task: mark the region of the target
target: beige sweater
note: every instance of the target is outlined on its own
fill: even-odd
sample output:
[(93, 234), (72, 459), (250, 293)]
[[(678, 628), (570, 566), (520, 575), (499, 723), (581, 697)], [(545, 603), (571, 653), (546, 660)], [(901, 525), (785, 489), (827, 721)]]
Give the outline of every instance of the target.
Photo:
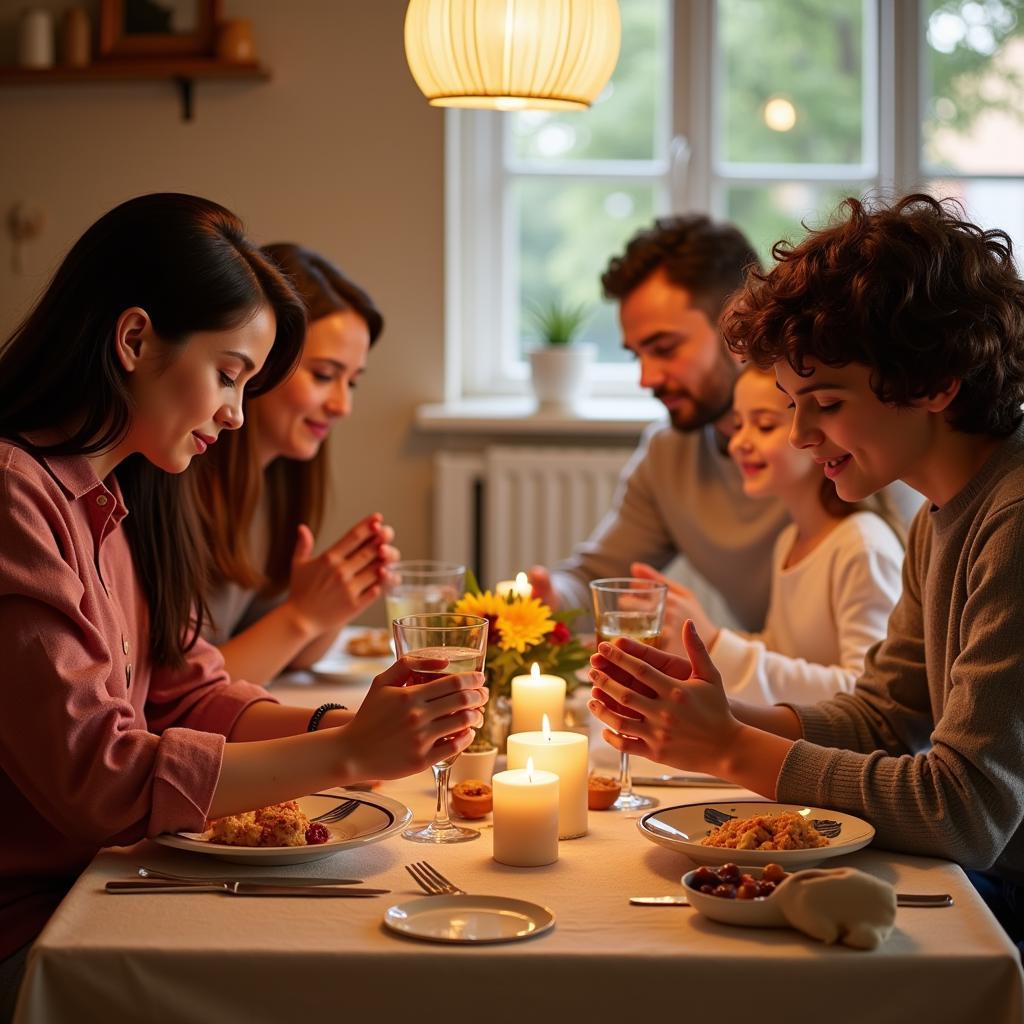
[(965, 489), (941, 509), (922, 507), (912, 526), (903, 576), (903, 596), (892, 613), (887, 637), (870, 652), (855, 691), (812, 706), (794, 707), (801, 720), (804, 739), (795, 744), (782, 767), (777, 799), (835, 808), (867, 818), (877, 829), (876, 845), (902, 851), (948, 858), (972, 869), (994, 868), (1005, 877), (1024, 881), (1024, 590), (1024, 424), (997, 451)]

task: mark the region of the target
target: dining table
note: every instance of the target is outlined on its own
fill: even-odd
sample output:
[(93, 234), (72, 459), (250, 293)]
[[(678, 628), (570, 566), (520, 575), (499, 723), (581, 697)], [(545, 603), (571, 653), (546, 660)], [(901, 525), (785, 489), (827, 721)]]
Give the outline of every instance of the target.
[[(344, 1019), (380, 1022), (667, 1021), (776, 1024), (815, 1020), (838, 1024), (926, 1021), (930, 1024), (1019, 1024), (1024, 1018), (1024, 978), (1018, 953), (957, 864), (870, 847), (827, 863), (856, 867), (909, 893), (950, 893), (952, 907), (899, 907), (891, 935), (870, 951), (822, 943), (790, 928), (747, 928), (714, 922), (688, 906), (633, 906), (629, 897), (682, 894), (681, 875), (694, 866), (684, 855), (645, 840), (636, 813), (590, 811), (586, 836), (560, 842), (557, 861), (541, 867), (509, 867), (493, 860), (491, 819), (473, 822), (482, 834), (474, 842), (421, 846), (396, 835), (322, 860), (281, 867), (237, 865), (143, 840), (135, 846), (102, 850), (74, 884), (30, 952), (14, 1024), (125, 1024), (132, 1021), (306, 1024)], [(468, 893), (516, 898), (551, 910), (555, 926), (524, 940), (492, 944), (429, 942), (395, 933), (383, 925), (387, 908), (425, 897), (405, 867), (423, 859)], [(109, 894), (107, 881), (135, 877), (141, 866), (182, 874), (276, 875), (291, 879), (345, 875), (390, 893), (361, 899), (248, 898), (213, 892)], [(377, 666), (368, 660), (365, 673), (355, 668), (285, 675), (270, 687), (282, 701), (314, 708), (329, 700), (355, 707)], [(639, 788), (665, 806), (754, 797), (752, 793), (688, 779), (678, 786)], [(415, 821), (428, 820), (434, 809), (433, 780), (428, 772), (377, 787), (411, 809)]]

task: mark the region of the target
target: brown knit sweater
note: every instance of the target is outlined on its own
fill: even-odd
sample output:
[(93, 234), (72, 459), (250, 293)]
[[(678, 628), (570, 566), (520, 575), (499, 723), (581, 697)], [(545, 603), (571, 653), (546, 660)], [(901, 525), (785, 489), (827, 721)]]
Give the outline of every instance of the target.
[(965, 489), (941, 509), (923, 507), (912, 524), (903, 574), (903, 596), (891, 615), (887, 637), (871, 650), (854, 692), (808, 707), (793, 707), (801, 720), (804, 739), (794, 744), (778, 780), (778, 800), (835, 808), (864, 817), (877, 828), (877, 846), (951, 859), (968, 868), (991, 868), (1009, 879), (1024, 880), (1024, 600), (1024, 424), (993, 455)]

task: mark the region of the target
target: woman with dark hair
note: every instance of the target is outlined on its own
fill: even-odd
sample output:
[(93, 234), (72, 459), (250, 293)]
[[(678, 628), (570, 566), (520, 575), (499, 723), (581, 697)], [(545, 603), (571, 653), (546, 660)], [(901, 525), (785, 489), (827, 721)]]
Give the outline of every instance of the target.
[(104, 845), (126, 845), (166, 831), (203, 831), (207, 819), (238, 813), (360, 778), (394, 778), (417, 771), (467, 746), (485, 698), (480, 674), (464, 673), (406, 690), (410, 669), (401, 661), (376, 679), (359, 712), (342, 730), (330, 714), (280, 706), (264, 689), (228, 678), (218, 652), (201, 638), (204, 559), (189, 507), (180, 500), (177, 475), (242, 420), (242, 391), (272, 389), (290, 371), (301, 349), (306, 321), (302, 306), (279, 269), (245, 238), (238, 218), (216, 204), (186, 195), (160, 194), (131, 199), (104, 216), (72, 247), (43, 296), (0, 353), (0, 642), (5, 661), (0, 701), (0, 1021), (10, 1014), (29, 944), (81, 869)]
[(363, 372), (369, 350), (383, 330), (383, 319), (370, 297), (324, 257), (291, 243), (276, 243), (262, 249), (288, 277), (305, 304), (309, 322), (296, 372), (272, 390), (246, 401), (245, 427), (229, 436), (191, 473), (197, 508), (210, 554), (212, 584), (207, 638), (220, 647), (229, 674), (263, 684), (287, 667), (308, 667), (322, 655), (341, 628), (378, 598), (388, 565), (398, 558), (391, 529), (377, 512), (364, 517), (318, 557), (311, 558), (315, 533), (322, 522), (328, 479), (326, 437), (335, 422), (351, 413), (353, 389)]

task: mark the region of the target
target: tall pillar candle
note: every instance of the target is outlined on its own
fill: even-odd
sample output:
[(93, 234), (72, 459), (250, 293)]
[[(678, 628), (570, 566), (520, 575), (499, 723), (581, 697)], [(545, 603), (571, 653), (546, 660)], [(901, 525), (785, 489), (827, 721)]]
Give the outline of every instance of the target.
[(530, 766), (496, 773), (492, 779), (493, 811), (493, 858), (506, 865), (528, 867), (545, 865), (558, 860), (559, 802), (559, 777), (553, 773), (536, 769)]
[(511, 679), (511, 708), (512, 712), (511, 733), (520, 733), (541, 730), (543, 717), (547, 715), (551, 728), (562, 729), (564, 722), (564, 710), (566, 691), (566, 680), (559, 676), (540, 673), (538, 664), (534, 661), (530, 675), (518, 675)]
[(585, 736), (569, 732), (553, 732), (548, 730), (509, 735), (507, 743), (507, 761), (509, 769), (522, 768), (531, 758), (535, 768), (555, 773), (559, 778), (559, 839), (570, 839), (585, 835), (588, 830), (587, 782), (588, 770), (588, 742)]

